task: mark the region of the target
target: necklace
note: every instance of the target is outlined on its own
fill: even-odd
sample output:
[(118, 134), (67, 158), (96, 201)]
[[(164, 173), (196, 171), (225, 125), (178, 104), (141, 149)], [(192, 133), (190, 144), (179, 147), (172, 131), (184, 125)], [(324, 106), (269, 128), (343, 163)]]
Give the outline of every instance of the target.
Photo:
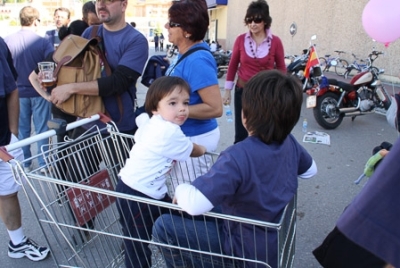
[[(252, 40), (249, 40), (249, 43), (250, 49), (254, 59), (257, 59), (256, 52), (258, 51), (253, 49)], [(267, 37), (267, 40), (268, 52), (271, 46), (271, 41), (269, 37)]]
[(256, 52), (257, 51), (254, 51), (253, 47), (252, 42), (253, 41), (249, 40), (250, 49), (253, 55), (254, 59), (257, 59)]

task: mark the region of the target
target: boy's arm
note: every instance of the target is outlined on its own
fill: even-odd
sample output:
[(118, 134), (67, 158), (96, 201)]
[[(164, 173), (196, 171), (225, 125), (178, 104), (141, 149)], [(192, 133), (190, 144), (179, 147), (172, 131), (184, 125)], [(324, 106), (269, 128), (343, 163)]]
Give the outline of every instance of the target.
[(312, 177), (317, 174), (317, 168), (316, 164), (314, 160), (312, 160), (312, 164), (308, 170), (302, 174), (299, 174), (298, 176), (303, 179), (307, 179)]
[(206, 148), (204, 146), (195, 144), (196, 143), (193, 143), (193, 147), (192, 151), (190, 155), (192, 157), (198, 157), (204, 155), (206, 151)]
[(173, 203), (177, 204), (186, 212), (191, 215), (199, 215), (209, 211), (214, 207), (207, 197), (202, 194), (197, 188), (192, 185), (186, 184), (181, 184), (176, 187), (175, 196), (173, 200)]

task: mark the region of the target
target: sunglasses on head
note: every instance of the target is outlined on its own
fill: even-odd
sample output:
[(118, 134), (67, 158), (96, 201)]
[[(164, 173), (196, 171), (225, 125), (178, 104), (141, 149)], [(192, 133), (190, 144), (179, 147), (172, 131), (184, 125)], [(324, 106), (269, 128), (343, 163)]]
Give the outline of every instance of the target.
[(251, 17), (247, 17), (245, 20), (247, 24), (249, 24), (253, 22), (257, 24), (262, 22), (264, 20), (260, 17), (255, 17), (257, 18)]
[(181, 24), (170, 21), (169, 20), (168, 24), (170, 28), (179, 27), (181, 26)]

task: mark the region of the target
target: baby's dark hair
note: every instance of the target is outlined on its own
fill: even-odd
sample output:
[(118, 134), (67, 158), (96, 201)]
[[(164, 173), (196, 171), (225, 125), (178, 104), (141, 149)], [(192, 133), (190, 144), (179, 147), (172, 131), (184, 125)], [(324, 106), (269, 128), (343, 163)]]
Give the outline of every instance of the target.
[(170, 76), (165, 76), (156, 79), (150, 86), (147, 92), (145, 102), (145, 109), (147, 114), (151, 117), (153, 114), (152, 112), (157, 110), (159, 102), (166, 96), (172, 92), (178, 87), (181, 91), (187, 92), (190, 96), (190, 87), (188, 83), (180, 77)]
[(303, 98), (302, 86), (296, 78), (290, 75), (284, 74), (277, 70), (261, 71), (250, 79), (244, 87), (242, 98), (242, 108), (243, 116), (246, 121), (245, 127), (251, 135), (259, 137), (264, 143), (269, 144), (275, 142), (282, 143), (291, 132), (293, 128), (299, 120)]
[(68, 27), (64, 26), (61, 27), (58, 34), (59, 34), (59, 39), (62, 40), (67, 36), (71, 34), (81, 36), (85, 29), (89, 27), (89, 25), (85, 22), (82, 20), (76, 20), (72, 22), (71, 22), (69, 26)]

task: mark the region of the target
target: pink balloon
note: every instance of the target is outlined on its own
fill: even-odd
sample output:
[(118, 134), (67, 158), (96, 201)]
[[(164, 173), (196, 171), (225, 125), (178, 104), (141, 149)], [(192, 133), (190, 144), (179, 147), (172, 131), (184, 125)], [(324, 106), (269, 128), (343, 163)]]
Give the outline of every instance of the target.
[(400, 37), (400, 0), (370, 0), (365, 7), (363, 11), (362, 17), (362, 21), (364, 29), (371, 38), (386, 45), (394, 41)]

